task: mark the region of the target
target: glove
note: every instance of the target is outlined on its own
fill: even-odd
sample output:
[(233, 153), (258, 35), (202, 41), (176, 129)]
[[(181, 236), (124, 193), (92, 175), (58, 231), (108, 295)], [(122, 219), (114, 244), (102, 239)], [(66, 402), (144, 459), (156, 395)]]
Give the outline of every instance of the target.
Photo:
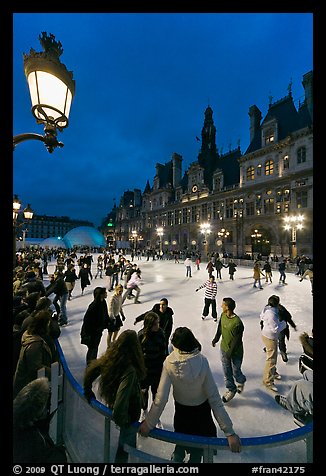
[(194, 290), (197, 292), (198, 292), (199, 289)]
[(126, 321), (124, 320), (126, 319), (124, 315), (121, 314), (122, 321)]
[(94, 393), (91, 389), (85, 389), (84, 387), (84, 395), (88, 402), (89, 403), (92, 398), (96, 399), (96, 397)]

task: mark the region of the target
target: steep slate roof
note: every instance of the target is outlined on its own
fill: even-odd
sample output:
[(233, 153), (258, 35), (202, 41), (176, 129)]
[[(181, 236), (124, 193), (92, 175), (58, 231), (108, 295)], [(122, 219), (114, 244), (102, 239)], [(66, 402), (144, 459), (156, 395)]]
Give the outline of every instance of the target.
[(228, 186), (238, 184), (240, 180), (240, 172), (238, 160), (241, 156), (240, 148), (237, 148), (225, 154), (219, 156), (217, 163), (217, 167), (215, 167), (214, 171), (217, 169), (222, 169), (224, 177), (224, 186)]
[(166, 187), (170, 182), (171, 186), (172, 186), (173, 181), (172, 168), (172, 161), (169, 161), (169, 162), (163, 165), (158, 163), (156, 165), (157, 169), (157, 173), (159, 180), (159, 187), (162, 188)]
[(257, 130), (253, 139), (246, 151), (245, 154), (261, 149), (262, 146), (261, 141), (261, 131), (264, 124), (270, 120), (275, 119), (278, 124), (278, 141), (281, 141), (294, 131), (307, 126), (312, 122), (306, 106), (302, 107), (298, 113), (294, 105), (292, 95), (289, 95), (274, 103), (269, 106), (268, 112), (260, 126)]

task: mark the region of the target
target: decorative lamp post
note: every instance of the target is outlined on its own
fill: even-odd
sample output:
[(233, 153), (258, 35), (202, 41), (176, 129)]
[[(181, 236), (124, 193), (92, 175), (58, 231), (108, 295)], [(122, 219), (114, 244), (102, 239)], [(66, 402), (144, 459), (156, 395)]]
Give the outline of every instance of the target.
[(224, 240), (226, 240), (230, 234), (231, 233), (224, 228), (222, 228), (217, 234), (219, 238), (218, 240), (218, 244), (219, 242), (221, 247), (222, 245), (222, 251), (224, 251), (223, 244), (224, 244)]
[(162, 252), (162, 247), (163, 243), (162, 239), (164, 234), (164, 230), (163, 227), (158, 227), (156, 230), (158, 237), (159, 235), (160, 241), (160, 252)]
[(72, 72), (67, 70), (66, 66), (60, 62), (59, 58), (63, 52), (62, 43), (55, 41), (55, 35), (42, 32), (39, 39), (44, 51), (39, 53), (31, 47), (29, 55), (24, 53), (24, 69), (30, 92), (32, 107), (32, 112), (38, 124), (44, 124), (44, 135), (33, 133), (25, 133), (14, 136), (13, 141), (14, 148), (19, 143), (28, 140), (39, 140), (43, 142), (50, 154), (57, 147), (63, 147), (64, 143), (57, 141), (57, 131), (61, 132), (68, 126), (70, 109), (75, 90), (75, 83)]
[(291, 230), (291, 250), (290, 254), (291, 258), (295, 258), (297, 255), (297, 230), (299, 230), (303, 229), (304, 216), (302, 215), (291, 215), (293, 216), (284, 217), (284, 223), (285, 221), (284, 228), (286, 230)]
[[(14, 195), (13, 204), (13, 263), (15, 267), (16, 259), (16, 245), (17, 229), (22, 226), (26, 224), (26, 222), (32, 219), (34, 213), (29, 203), (26, 208), (23, 210), (24, 218), (26, 221), (21, 222), (23, 223), (18, 224), (18, 218), (21, 205), (21, 203), (17, 195)], [(25, 238), (27, 230), (23, 229), (23, 248), (25, 245)]]
[(138, 235), (136, 230), (133, 230), (132, 232), (132, 236), (134, 247), (134, 251), (136, 254), (137, 244), (137, 237)]
[(208, 223), (202, 223), (200, 226), (200, 232), (204, 235), (204, 239), (203, 243), (205, 248), (205, 254), (207, 258), (208, 252), (208, 244), (207, 237), (211, 232), (211, 225)]
[(262, 234), (256, 229), (255, 228), (254, 233), (251, 234), (252, 242), (253, 242), (252, 249), (252, 253), (257, 251), (258, 252), (261, 254), (262, 254), (262, 244), (261, 240)]

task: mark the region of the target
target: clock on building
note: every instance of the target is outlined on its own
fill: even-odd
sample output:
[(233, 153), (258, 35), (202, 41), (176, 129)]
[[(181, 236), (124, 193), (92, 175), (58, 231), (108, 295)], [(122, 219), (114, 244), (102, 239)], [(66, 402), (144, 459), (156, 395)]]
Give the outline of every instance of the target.
[(192, 188), (192, 192), (194, 192), (194, 193), (198, 191), (198, 189), (197, 185), (193, 185)]

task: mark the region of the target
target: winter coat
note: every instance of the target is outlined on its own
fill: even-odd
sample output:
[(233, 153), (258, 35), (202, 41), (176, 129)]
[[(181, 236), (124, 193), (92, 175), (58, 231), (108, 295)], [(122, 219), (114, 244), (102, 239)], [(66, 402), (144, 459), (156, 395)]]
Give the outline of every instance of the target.
[(52, 293), (59, 297), (62, 297), (63, 295), (68, 293), (68, 291), (63, 276), (60, 276), (55, 279), (53, 283), (52, 283), (46, 288), (46, 292), (45, 295), (48, 296), (52, 294)]
[(190, 353), (184, 353), (175, 348), (172, 352), (168, 355), (164, 362), (159, 386), (156, 394), (155, 399), (147, 416), (146, 421), (150, 429), (154, 428), (165, 406), (168, 401), (171, 385), (173, 386), (173, 394), (174, 400), (182, 405), (191, 406), (198, 406), (208, 400), (214, 416), (225, 435), (229, 436), (234, 434), (232, 422), (224, 407), (217, 387), (210, 369), (207, 358), (202, 355), (198, 349)]
[(160, 376), (161, 374), (163, 363), (166, 357), (166, 344), (165, 335), (162, 329), (160, 327), (157, 332), (151, 331), (148, 335), (147, 339), (143, 342), (144, 334), (144, 329), (141, 329), (138, 333), (139, 340), (141, 345), (144, 357), (146, 369), (147, 369), (147, 377), (155, 376), (156, 375)]
[(83, 289), (87, 286), (91, 284), (89, 279), (90, 273), (90, 269), (88, 268), (81, 268), (79, 272), (78, 278), (80, 278), (81, 282), (81, 288)]
[(236, 269), (237, 265), (233, 262), (229, 262), (231, 263), (227, 263), (229, 264), (224, 267), (229, 268), (229, 274), (232, 275), (236, 272)]
[[(134, 422), (138, 421), (140, 417), (142, 405), (142, 395), (139, 381), (136, 370), (132, 365), (129, 365), (121, 376), (120, 381), (118, 386), (114, 403), (111, 409), (114, 422), (121, 428), (125, 428), (129, 426)], [(101, 375), (101, 367), (99, 366), (93, 368), (91, 372), (87, 373), (86, 377), (84, 380), (84, 390), (85, 394), (89, 393), (91, 389), (93, 381)]]
[[(162, 313), (160, 310), (160, 303), (156, 303), (151, 310), (155, 312), (159, 317), (160, 318), (160, 322), (159, 326), (163, 331), (165, 335), (167, 343), (168, 343), (172, 331), (173, 323), (173, 317), (174, 312), (171, 307), (166, 307), (165, 311)], [(135, 322), (136, 323), (137, 323), (143, 320), (147, 312), (151, 312), (150, 311), (146, 311), (146, 312), (136, 317)]]
[(134, 272), (131, 276), (130, 280), (127, 283), (127, 289), (133, 289), (140, 284), (141, 280), (140, 276), (136, 273), (138, 272)]
[(106, 300), (95, 300), (90, 303), (87, 309), (83, 319), (83, 323), (81, 329), (81, 343), (86, 345), (91, 344), (91, 342), (94, 338), (96, 339), (100, 336), (102, 336), (103, 330), (107, 327), (108, 321), (108, 312)]
[(54, 444), (49, 435), (49, 427), (51, 416), (44, 411), (44, 407), (49, 397), (49, 386), (43, 384), (44, 378), (39, 378), (30, 382), (13, 402), (13, 464), (27, 464), (38, 465), (47, 463), (58, 464), (67, 462), (67, 456), (64, 446)]
[(21, 349), (14, 378), (13, 389), (14, 398), (22, 388), (37, 377), (38, 370), (44, 367), (46, 376), (50, 379), (51, 372), (52, 354), (50, 348), (44, 339), (39, 335), (30, 334), (28, 330), (22, 335)]
[(121, 315), (124, 321), (125, 317), (122, 307), (122, 295), (114, 294), (109, 298), (108, 311), (108, 319), (107, 328), (109, 332), (113, 332), (119, 330), (123, 324), (120, 315)]
[(286, 321), (279, 321), (279, 317), (278, 308), (267, 305), (260, 314), (260, 318), (262, 322), (262, 335), (268, 338), (268, 339), (277, 340), (280, 332), (286, 327)]
[(283, 305), (279, 304), (278, 309), (279, 313), (279, 317), (280, 321), (284, 321), (286, 322), (286, 326), (283, 332), (289, 341), (290, 333), (289, 327), (288, 323), (294, 329), (296, 329), (296, 325), (292, 319), (292, 317), (290, 313)]

